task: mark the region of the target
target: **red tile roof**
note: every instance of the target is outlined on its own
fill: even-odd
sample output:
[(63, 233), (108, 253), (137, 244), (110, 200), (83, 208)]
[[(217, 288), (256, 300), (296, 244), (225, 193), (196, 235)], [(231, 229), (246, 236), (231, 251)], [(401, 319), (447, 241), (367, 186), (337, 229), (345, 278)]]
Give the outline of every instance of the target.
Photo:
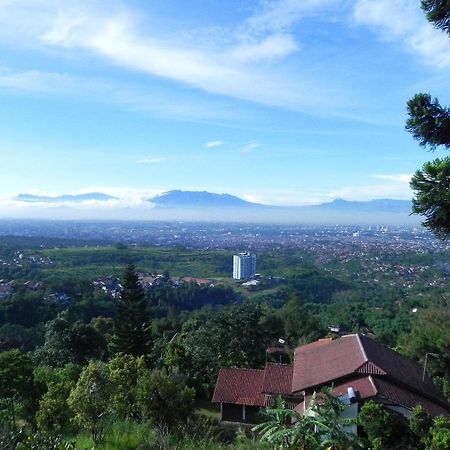
[[(346, 394), (349, 387), (357, 391), (360, 401), (376, 397), (410, 408), (418, 404), (422, 405), (433, 415), (448, 414), (448, 405), (443, 396), (427, 375), (422, 383), (423, 368), (417, 363), (391, 350), (387, 347), (369, 338), (358, 335), (348, 335), (335, 340), (321, 340), (297, 348), (293, 365), (267, 363), (265, 370), (243, 369), (221, 369), (218, 378), (212, 402), (230, 403), (248, 405), (264, 406), (266, 396), (282, 395), (291, 397), (300, 395), (305, 392), (307, 402), (314, 390), (318, 391), (323, 385), (333, 386), (333, 394), (338, 396)], [(303, 402), (295, 409), (302, 408)]]
[(384, 345), (364, 336), (359, 336), (363, 348), (366, 355), (367, 359), (386, 372), (388, 378), (394, 380), (398, 383), (415, 391), (424, 395), (429, 398), (442, 403), (443, 397), (440, 391), (434, 384), (431, 378), (425, 373), (425, 380), (422, 382), (423, 372), (423, 368), (417, 362), (394, 351)]
[(410, 409), (417, 405), (422, 405), (432, 416), (444, 415), (448, 415), (448, 410), (433, 401), (427, 399), (422, 396), (407, 389), (391, 383), (387, 380), (379, 378), (375, 378), (373, 380), (377, 390), (377, 396), (384, 398), (396, 404), (398, 404)]
[[(448, 411), (444, 408), (432, 401), (428, 400), (422, 396), (407, 389), (394, 384), (383, 378), (379, 378), (375, 376), (366, 376), (359, 378), (351, 379), (335, 385), (333, 385), (332, 392), (334, 396), (342, 396), (348, 394), (348, 388), (351, 387), (356, 391), (358, 400), (366, 400), (378, 398), (394, 405), (401, 405), (410, 410), (417, 405), (422, 405), (433, 416), (444, 415), (448, 415)], [(305, 405), (308, 406), (313, 394), (307, 394), (305, 400), (294, 409), (299, 413), (303, 413)]]
[(354, 334), (345, 336), (314, 347), (310, 344), (296, 349), (292, 383), (292, 392), (298, 392), (335, 381), (353, 376), (358, 373), (372, 375), (384, 376), (427, 397), (444, 405), (446, 404), (442, 395), (427, 374), (423, 383), (422, 381), (422, 367), (416, 362), (365, 336)]
[(226, 368), (222, 368), (219, 373), (213, 397), (212, 402), (217, 403), (229, 403), (252, 406), (265, 406), (265, 396), (262, 392), (262, 385), (264, 377), (264, 370), (250, 369)]
[(265, 393), (275, 395), (291, 395), (291, 385), (293, 366), (291, 365), (267, 363), (264, 372), (264, 376), (262, 386), (262, 392)]
[(364, 354), (361, 350), (361, 346), (356, 335), (348, 335), (335, 340), (317, 341), (314, 346), (310, 344), (295, 349), (292, 385), (292, 392), (297, 392), (341, 378), (353, 373), (367, 361)]
[(368, 399), (373, 397), (377, 394), (377, 390), (375, 385), (371, 376), (364, 376), (366, 377), (357, 378), (349, 380), (334, 384), (333, 387), (332, 392), (334, 396), (342, 396), (348, 394), (348, 388), (352, 387), (357, 393), (357, 398), (363, 400)]

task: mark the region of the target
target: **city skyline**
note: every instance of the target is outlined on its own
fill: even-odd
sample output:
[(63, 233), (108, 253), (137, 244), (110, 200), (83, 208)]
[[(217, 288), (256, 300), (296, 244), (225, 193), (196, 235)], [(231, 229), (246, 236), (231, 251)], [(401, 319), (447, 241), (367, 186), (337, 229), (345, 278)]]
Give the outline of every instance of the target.
[(146, 208), (145, 199), (172, 189), (195, 190), (234, 194), (248, 201), (278, 205), (302, 205), (322, 203), (335, 199), (366, 200), (381, 198), (408, 199), (413, 196), (408, 184), (411, 174), (430, 157), (405, 131), (406, 101), (417, 92), (428, 92), (446, 102), (449, 97), (450, 44), (447, 37), (428, 24), (417, 0), (258, 0), (219, 2), (172, 0), (154, 6), (139, 0), (102, 2), (96, 1), (13, 0), (0, 4), (0, 96), (2, 103), (0, 126), (3, 170), (0, 186), (0, 215), (26, 215), (31, 206), (17, 199), (18, 194), (56, 195), (100, 192), (117, 197), (113, 200), (84, 202), (85, 209), (101, 206), (109, 209)]

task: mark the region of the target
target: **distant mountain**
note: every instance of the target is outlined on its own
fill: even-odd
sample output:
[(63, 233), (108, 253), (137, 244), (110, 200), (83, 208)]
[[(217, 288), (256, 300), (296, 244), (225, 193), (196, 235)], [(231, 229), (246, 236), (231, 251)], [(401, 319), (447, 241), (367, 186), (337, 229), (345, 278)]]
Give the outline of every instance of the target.
[(73, 202), (75, 203), (94, 200), (99, 201), (115, 200), (118, 198), (102, 193), (94, 192), (92, 193), (79, 194), (71, 195), (49, 196), (44, 196), (29, 194), (19, 194), (16, 198), (16, 200), (24, 202), (34, 203), (39, 202), (52, 203), (56, 203)]
[(411, 214), (411, 200), (378, 199), (367, 201), (349, 201), (342, 199), (337, 199), (331, 202), (312, 206), (308, 208), (330, 212), (332, 211), (349, 213), (353, 212), (368, 213), (372, 212), (381, 213), (393, 213), (395, 214), (402, 213)]
[(299, 206), (280, 206), (266, 205), (249, 202), (232, 195), (206, 192), (173, 190), (147, 200), (156, 206), (153, 210), (155, 215), (162, 218), (189, 220), (197, 220), (201, 218), (206, 220), (278, 222), (356, 224), (388, 223), (397, 224), (415, 223), (419, 221), (416, 216), (411, 217), (411, 201), (384, 199), (365, 201), (350, 201), (339, 199), (330, 202), (317, 205)]
[[(201, 221), (217, 222), (221, 221), (271, 223), (324, 224), (354, 225), (359, 224), (376, 225), (380, 224), (405, 225), (416, 225), (420, 223), (420, 217), (411, 214), (411, 201), (403, 200), (382, 199), (369, 201), (350, 201), (339, 199), (318, 205), (298, 206), (274, 206), (249, 202), (229, 194), (220, 194), (208, 192), (173, 190), (151, 198), (145, 198), (151, 208), (140, 205), (123, 206), (119, 205), (115, 208), (101, 208), (103, 201), (107, 207), (107, 201), (117, 198), (100, 192), (73, 195), (43, 196), (22, 193), (15, 199), (29, 205), (39, 205), (39, 208), (19, 208), (13, 217), (19, 213), (34, 217), (45, 217), (54, 218), (56, 214), (60, 218), (64, 217), (69, 218), (86, 217), (148, 220)], [(93, 208), (75, 208), (78, 203), (93, 201)]]
[(264, 206), (258, 204), (249, 202), (235, 196), (228, 194), (218, 194), (205, 191), (192, 191), (172, 190), (152, 198), (149, 198), (148, 201), (160, 207), (179, 208), (242, 208)]

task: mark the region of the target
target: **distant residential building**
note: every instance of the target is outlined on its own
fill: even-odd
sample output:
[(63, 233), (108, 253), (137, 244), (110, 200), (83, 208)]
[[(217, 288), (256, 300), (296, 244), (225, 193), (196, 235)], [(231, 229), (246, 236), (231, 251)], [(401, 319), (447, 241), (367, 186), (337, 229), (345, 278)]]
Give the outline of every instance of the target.
[(50, 294), (45, 298), (49, 301), (60, 304), (64, 305), (70, 303), (70, 298), (66, 293), (62, 292), (58, 292), (56, 293), (52, 293)]
[(233, 256), (233, 279), (241, 280), (242, 279), (250, 279), (254, 277), (256, 272), (256, 255), (248, 252), (244, 252)]
[(95, 294), (103, 293), (114, 299), (120, 298), (121, 292), (122, 290), (122, 286), (117, 278), (105, 277), (99, 277), (90, 284), (94, 287)]
[(0, 283), (0, 300), (1, 300), (10, 296), (13, 292), (13, 288), (11, 284), (9, 283)]

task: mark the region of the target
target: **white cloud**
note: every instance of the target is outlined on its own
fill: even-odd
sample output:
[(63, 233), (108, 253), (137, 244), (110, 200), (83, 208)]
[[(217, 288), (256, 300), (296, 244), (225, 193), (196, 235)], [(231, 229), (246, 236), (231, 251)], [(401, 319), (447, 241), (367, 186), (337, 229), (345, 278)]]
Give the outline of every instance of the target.
[(131, 110), (165, 116), (175, 117), (179, 119), (225, 121), (231, 118), (244, 117), (245, 113), (241, 111), (228, 111), (211, 101), (198, 99), (194, 102), (191, 96), (173, 92), (159, 87), (134, 87), (126, 85), (120, 82), (102, 78), (74, 76), (64, 73), (37, 71), (39, 70), (20, 71), (5, 67), (0, 67), (0, 89), (20, 91), (27, 93), (31, 93), (69, 97), (76, 97), (77, 101), (94, 101), (123, 106)]
[(252, 63), (263, 60), (271, 60), (275, 58), (283, 58), (293, 53), (298, 49), (298, 45), (290, 34), (273, 34), (260, 41), (256, 42), (243, 43), (234, 47), (228, 52), (228, 56), (233, 60), (244, 63)]
[(373, 175), (373, 178), (384, 180), (397, 182), (401, 183), (405, 183), (409, 184), (411, 180), (412, 176), (411, 174), (401, 174), (385, 175), (379, 174), (377, 175)]
[[(288, 28), (305, 13), (337, 0), (301, 0), (263, 1), (259, 10), (248, 21), (229, 29), (229, 39), (190, 39), (173, 32), (168, 33), (164, 26), (150, 27), (144, 20), (159, 22), (147, 11), (138, 13), (125, 3), (113, 0), (108, 4), (108, 8), (100, 1), (15, 0), (10, 2), (0, 2), (0, 40), (48, 52), (55, 56), (83, 58), (96, 56), (105, 62), (156, 77), (168, 79), (207, 92), (236, 98), (261, 104), (318, 113), (338, 115), (352, 102), (347, 95), (341, 94), (325, 80), (320, 80), (303, 72), (264, 63), (285, 58), (297, 50), (298, 46)], [(219, 27), (216, 35), (224, 34), (224, 30)], [(172, 102), (172, 107), (177, 115), (177, 105)], [(181, 110), (190, 109), (182, 103)], [(202, 31), (193, 29), (192, 34)]]
[(420, 8), (420, 2), (408, 0), (357, 0), (354, 9), (354, 17), (357, 23), (369, 26), (381, 35), (386, 41), (399, 41), (410, 51), (415, 53), (431, 64), (437, 67), (446, 67), (450, 65), (450, 57), (448, 37), (443, 33), (435, 29), (429, 24)]
[(224, 143), (224, 142), (220, 140), (216, 140), (214, 141), (210, 141), (206, 142), (204, 146), (207, 148), (214, 148), (219, 147), (225, 144)]
[(5, 88), (10, 88), (20, 90), (36, 92), (45, 92), (66, 91), (72, 88), (76, 83), (75, 79), (67, 75), (54, 72), (44, 72), (35, 70), (16, 72), (7, 69), (0, 70), (0, 87)]
[(262, 0), (260, 9), (251, 17), (246, 21), (246, 25), (253, 31), (258, 33), (270, 31), (275, 32), (285, 31), (289, 29), (304, 16), (314, 13), (316, 13), (324, 8), (336, 3), (338, 0)]
[(138, 160), (138, 163), (141, 164), (157, 164), (168, 160), (171, 158), (165, 157), (152, 157), (150, 158), (145, 158)]
[(241, 150), (241, 153), (247, 153), (251, 152), (256, 149), (262, 146), (261, 145), (259, 142), (253, 141), (254, 142), (250, 142), (244, 146)]

